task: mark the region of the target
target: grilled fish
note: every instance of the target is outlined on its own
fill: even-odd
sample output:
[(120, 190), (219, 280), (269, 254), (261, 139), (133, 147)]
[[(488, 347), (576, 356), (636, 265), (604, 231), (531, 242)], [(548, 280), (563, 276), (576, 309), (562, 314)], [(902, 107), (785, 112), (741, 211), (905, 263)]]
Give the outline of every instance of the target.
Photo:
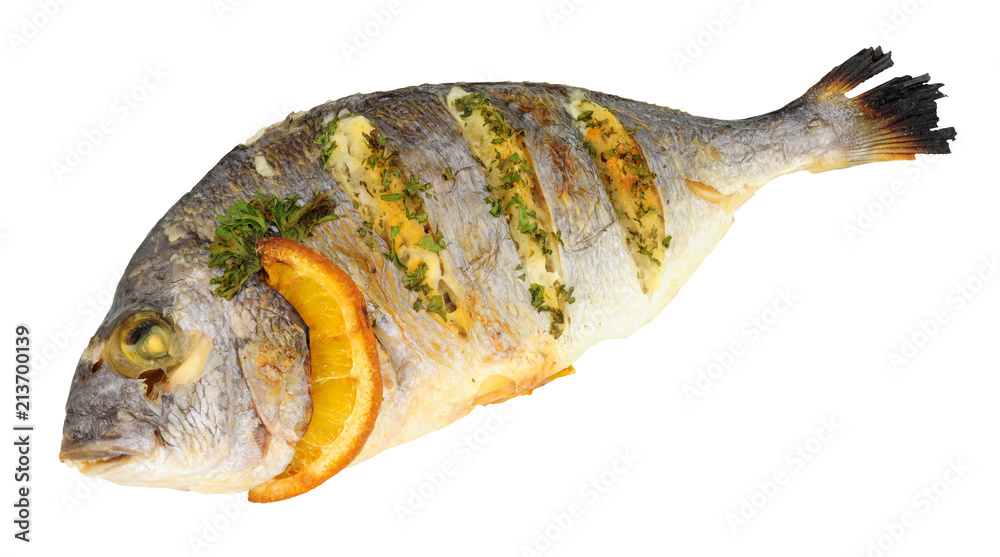
[[(773, 177), (800, 170), (815, 172), (949, 151), (954, 128), (937, 128), (936, 100), (944, 95), (926, 76), (898, 77), (851, 98), (845, 94), (893, 64), (888, 53), (869, 47), (832, 70), (802, 96), (774, 112), (742, 120), (717, 120), (574, 87), (535, 83), (472, 83), (429, 85), (347, 97), (289, 116), (233, 149), (153, 227), (128, 264), (109, 312), (81, 357), (69, 392), (60, 458), (84, 473), (120, 483), (216, 493), (244, 492), (283, 471), (311, 418), (308, 330), (291, 305), (254, 275), (230, 301), (214, 295), (208, 250), (220, 214), (255, 195), (329, 195), (338, 218), (318, 225), (303, 242), (348, 273), (365, 297), (377, 341), (383, 381), (383, 401), (373, 431), (354, 463), (458, 420), (477, 405), (500, 402), (573, 372), (572, 363), (589, 347), (604, 339), (628, 336), (660, 312), (731, 226), (734, 211)], [(163, 353), (175, 368), (168, 379), (161, 369), (135, 367), (120, 347)], [(141, 346), (151, 330), (179, 336), (183, 349)], [(148, 397), (151, 383), (169, 387), (156, 397)]]

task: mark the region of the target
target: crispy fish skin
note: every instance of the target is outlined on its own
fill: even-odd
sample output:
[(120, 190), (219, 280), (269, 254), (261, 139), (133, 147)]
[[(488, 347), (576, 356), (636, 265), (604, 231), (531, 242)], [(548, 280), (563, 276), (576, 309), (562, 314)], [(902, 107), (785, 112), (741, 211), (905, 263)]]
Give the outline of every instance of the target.
[[(565, 371), (589, 347), (602, 340), (628, 336), (659, 313), (728, 230), (734, 210), (769, 179), (798, 170), (820, 171), (882, 160), (912, 159), (916, 153), (946, 153), (955, 130), (938, 128), (934, 100), (943, 95), (925, 77), (897, 79), (851, 99), (843, 94), (892, 64), (880, 49), (865, 49), (834, 70), (799, 99), (769, 114), (738, 121), (716, 120), (583, 89), (538, 83), (474, 83), (429, 85), (347, 97), (289, 116), (232, 150), (156, 224), (129, 263), (110, 312), (79, 363), (70, 392), (61, 458), (89, 473), (121, 483), (215, 492), (241, 492), (282, 471), (309, 421), (308, 352), (303, 324), (289, 305), (254, 276), (231, 302), (212, 296), (207, 248), (217, 225), (216, 216), (255, 193), (308, 198), (317, 190), (330, 193), (339, 219), (321, 224), (304, 242), (349, 274), (366, 298), (380, 352), (384, 393), (375, 429), (355, 463), (467, 415), (473, 407), (525, 393)], [(383, 254), (394, 250), (381, 236), (361, 237), (364, 221), (343, 183), (337, 182), (314, 141), (333, 117), (363, 116), (387, 142), (404, 177), (416, 176), (433, 186), (422, 198), (428, 221), (448, 242), (438, 257), (451, 302), (470, 316), (463, 327), (414, 306), (416, 294), (405, 286), (404, 273)], [(559, 239), (556, 249), (560, 283), (573, 288), (574, 301), (565, 305), (566, 326), (557, 335), (517, 268), (523, 263), (505, 219), (491, 215), (484, 164), (472, 149), (446, 99), (455, 87), (483, 96), (515, 131), (529, 158), (545, 210)], [(201, 378), (153, 401), (145, 398), (135, 380), (118, 375), (101, 356), (115, 327), (139, 309), (160, 312), (184, 330), (197, 329), (212, 339), (212, 355)], [(650, 233), (670, 238), (657, 265), (632, 255), (621, 208), (615, 205), (601, 157), (588, 147), (583, 100), (611, 112), (624, 129), (598, 131), (628, 134), (656, 190), (648, 193), (663, 202), (662, 229)], [(653, 289), (645, 279), (654, 271), (664, 278)]]

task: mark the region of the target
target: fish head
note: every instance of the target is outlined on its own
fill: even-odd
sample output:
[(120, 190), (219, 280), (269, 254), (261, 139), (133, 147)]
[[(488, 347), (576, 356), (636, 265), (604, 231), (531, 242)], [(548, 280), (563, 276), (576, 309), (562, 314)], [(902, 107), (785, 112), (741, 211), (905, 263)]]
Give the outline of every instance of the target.
[(75, 370), (67, 402), (60, 459), (84, 474), (126, 485), (165, 487), (209, 493), (232, 493), (246, 490), (280, 473), (288, 464), (311, 416), (308, 346), (305, 325), (286, 300), (254, 276), (231, 301), (214, 296), (206, 242), (192, 237), (176, 242), (163, 242), (153, 231), (129, 265), (117, 289), (111, 309), (86, 348)]

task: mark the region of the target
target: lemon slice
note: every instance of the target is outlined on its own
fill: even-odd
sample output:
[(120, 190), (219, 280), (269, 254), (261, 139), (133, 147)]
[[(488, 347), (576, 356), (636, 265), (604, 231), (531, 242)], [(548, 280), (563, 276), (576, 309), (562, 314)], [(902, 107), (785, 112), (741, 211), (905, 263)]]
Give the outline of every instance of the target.
[(323, 256), (300, 243), (282, 238), (270, 237), (257, 241), (257, 249), (269, 285), (276, 289), (297, 311), (309, 329), (311, 369), (312, 416), (308, 429), (296, 446), (292, 461), (282, 473), (250, 490), (249, 499), (254, 502), (272, 502), (296, 496), (314, 488), (344, 468), (359, 454), (374, 426), (382, 398), (382, 384), (376, 344), (364, 297), (348, 275)]

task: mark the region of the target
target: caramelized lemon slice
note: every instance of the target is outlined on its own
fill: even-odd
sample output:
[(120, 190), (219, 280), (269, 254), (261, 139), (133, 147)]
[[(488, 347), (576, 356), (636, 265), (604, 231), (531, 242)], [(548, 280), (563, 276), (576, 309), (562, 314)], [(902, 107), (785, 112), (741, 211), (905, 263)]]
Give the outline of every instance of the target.
[(302, 244), (282, 238), (270, 237), (258, 241), (257, 248), (268, 283), (287, 299), (303, 319), (309, 330), (312, 379), (311, 390), (313, 413), (308, 429), (296, 446), (292, 461), (282, 473), (250, 490), (249, 499), (254, 502), (270, 502), (286, 499), (309, 491), (347, 466), (359, 453), (374, 427), (382, 397), (382, 384), (376, 344), (363, 296), (349, 276), (323, 256)]

